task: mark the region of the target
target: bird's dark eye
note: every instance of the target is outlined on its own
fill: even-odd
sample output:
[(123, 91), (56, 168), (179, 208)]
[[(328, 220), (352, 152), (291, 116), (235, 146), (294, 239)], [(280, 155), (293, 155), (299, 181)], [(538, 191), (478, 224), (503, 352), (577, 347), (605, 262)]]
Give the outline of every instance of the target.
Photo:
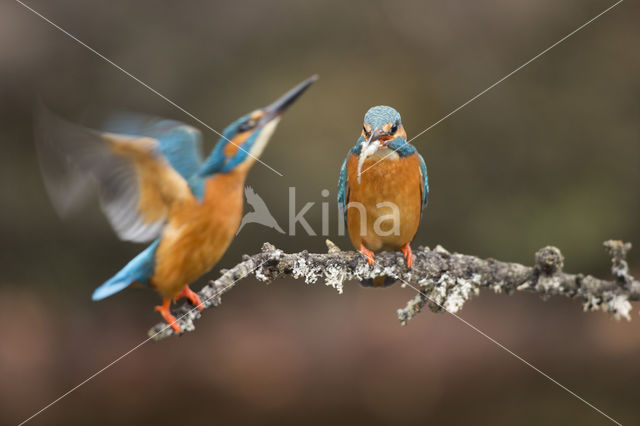
[(369, 137), (370, 136), (370, 132), (368, 131), (367, 131), (366, 127), (363, 126), (363, 131), (366, 137)]
[(238, 128), (238, 129), (240, 132), (244, 132), (250, 130), (254, 128), (256, 124), (255, 120), (251, 119), (249, 119), (242, 123)]
[(394, 124), (391, 129), (391, 134), (395, 134), (395, 133), (398, 129), (398, 123), (394, 123)]

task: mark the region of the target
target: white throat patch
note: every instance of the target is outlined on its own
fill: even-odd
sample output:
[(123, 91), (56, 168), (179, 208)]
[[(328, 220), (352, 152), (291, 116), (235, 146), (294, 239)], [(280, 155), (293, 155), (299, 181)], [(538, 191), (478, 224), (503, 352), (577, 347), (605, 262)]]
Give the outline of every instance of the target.
[(281, 117), (276, 117), (264, 126), (250, 150), (251, 155), (257, 158), (259, 158), (266, 146), (274, 132), (279, 122)]

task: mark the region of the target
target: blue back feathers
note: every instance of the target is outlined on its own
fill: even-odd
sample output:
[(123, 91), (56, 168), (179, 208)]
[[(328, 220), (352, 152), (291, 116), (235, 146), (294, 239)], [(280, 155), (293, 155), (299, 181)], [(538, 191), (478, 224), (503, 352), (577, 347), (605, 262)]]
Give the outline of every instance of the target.
[(107, 132), (133, 136), (143, 136), (155, 138), (159, 143), (158, 149), (177, 172), (187, 180), (193, 176), (200, 167), (202, 160), (201, 152), (202, 138), (200, 131), (193, 127), (175, 120), (160, 119), (142, 114), (128, 113), (119, 113), (111, 116), (102, 127)]

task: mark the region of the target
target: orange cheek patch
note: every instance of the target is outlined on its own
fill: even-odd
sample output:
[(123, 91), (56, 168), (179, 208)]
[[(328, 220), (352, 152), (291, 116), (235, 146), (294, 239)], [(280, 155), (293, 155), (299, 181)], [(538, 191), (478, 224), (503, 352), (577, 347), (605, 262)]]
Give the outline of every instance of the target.
[(231, 140), (231, 142), (227, 143), (224, 149), (224, 153), (227, 157), (231, 157), (235, 156), (238, 151), (240, 146), (246, 141), (249, 136), (251, 132), (247, 131), (238, 135)]

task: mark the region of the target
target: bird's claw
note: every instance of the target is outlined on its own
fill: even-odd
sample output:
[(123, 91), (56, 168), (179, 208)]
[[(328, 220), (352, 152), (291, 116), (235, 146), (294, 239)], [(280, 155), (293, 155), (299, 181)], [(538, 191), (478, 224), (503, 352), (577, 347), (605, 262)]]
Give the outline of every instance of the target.
[(373, 252), (365, 247), (362, 243), (360, 245), (359, 252), (364, 255), (370, 265), (373, 266), (375, 262), (375, 256)]
[(406, 264), (407, 268), (411, 269), (413, 264), (413, 256), (411, 248), (409, 244), (410, 243), (407, 243), (401, 247), (401, 250), (406, 260)]
[(176, 301), (182, 298), (186, 298), (201, 312), (204, 308), (204, 307), (200, 298), (197, 293), (191, 290), (187, 284), (175, 297)]
[(177, 322), (177, 319), (172, 315), (170, 311), (170, 307), (171, 299), (164, 299), (163, 304), (155, 307), (154, 309), (161, 314), (164, 319), (169, 325), (177, 334), (181, 333), (181, 329)]

